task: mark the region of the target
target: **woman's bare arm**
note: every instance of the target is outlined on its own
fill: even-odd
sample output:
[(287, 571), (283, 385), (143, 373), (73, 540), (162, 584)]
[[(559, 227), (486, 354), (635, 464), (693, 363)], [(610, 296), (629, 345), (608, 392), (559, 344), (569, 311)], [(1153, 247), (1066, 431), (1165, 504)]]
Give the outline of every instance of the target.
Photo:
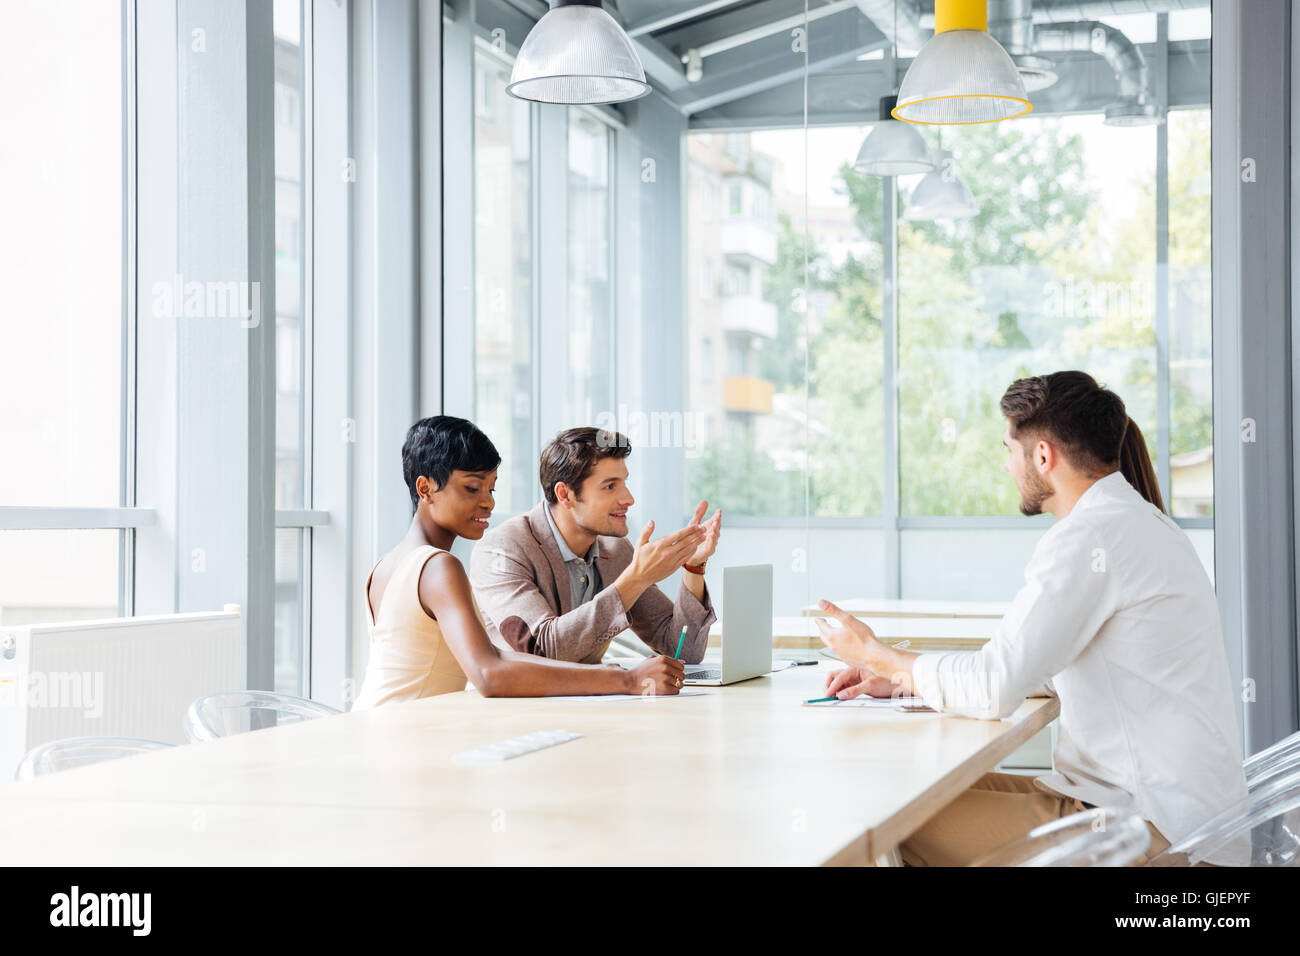
[(423, 606), (439, 622), (444, 640), (471, 682), (486, 697), (516, 697), (579, 694), (613, 694), (650, 692), (657, 695), (678, 693), (685, 670), (681, 662), (661, 656), (653, 657), (634, 669), (570, 663), (523, 654), (505, 652), (492, 643), (475, 610), (470, 583), (462, 564), (454, 555), (444, 552), (433, 555), (422, 568), (418, 592)]

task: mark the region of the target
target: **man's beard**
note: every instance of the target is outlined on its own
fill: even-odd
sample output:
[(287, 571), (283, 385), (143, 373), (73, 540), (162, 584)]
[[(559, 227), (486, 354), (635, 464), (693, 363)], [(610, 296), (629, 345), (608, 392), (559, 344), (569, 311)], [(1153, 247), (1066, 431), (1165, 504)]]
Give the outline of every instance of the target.
[(1053, 495), (1053, 488), (1049, 482), (1035, 472), (1026, 472), (1024, 488), (1020, 489), (1021, 496), (1020, 511), (1024, 516), (1034, 516), (1042, 513), (1042, 504)]

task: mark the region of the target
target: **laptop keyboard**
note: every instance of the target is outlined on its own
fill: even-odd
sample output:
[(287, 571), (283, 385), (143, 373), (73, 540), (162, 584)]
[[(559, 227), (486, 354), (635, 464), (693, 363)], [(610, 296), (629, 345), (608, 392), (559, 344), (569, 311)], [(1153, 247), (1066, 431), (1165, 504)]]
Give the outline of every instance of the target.
[(720, 680), (722, 676), (721, 670), (715, 669), (699, 670), (686, 671), (686, 680)]

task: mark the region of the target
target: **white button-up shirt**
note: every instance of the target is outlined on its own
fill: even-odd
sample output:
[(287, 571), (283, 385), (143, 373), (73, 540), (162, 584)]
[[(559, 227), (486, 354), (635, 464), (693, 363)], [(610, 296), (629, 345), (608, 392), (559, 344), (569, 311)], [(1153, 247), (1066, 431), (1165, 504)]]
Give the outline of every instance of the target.
[[(1054, 773), (1037, 778), (1038, 787), (1094, 804), (1135, 810), (1173, 843), (1246, 795), (1239, 730), (1215, 594), (1187, 535), (1115, 472), (1095, 482), (1040, 540), (1025, 573), (1026, 582), (992, 638), (978, 653), (921, 654), (913, 663), (914, 691), (938, 711), (977, 718), (1005, 718), (1045, 684), (1059, 698), (1061, 711)], [(1210, 862), (1244, 864), (1239, 841), (1234, 850)]]

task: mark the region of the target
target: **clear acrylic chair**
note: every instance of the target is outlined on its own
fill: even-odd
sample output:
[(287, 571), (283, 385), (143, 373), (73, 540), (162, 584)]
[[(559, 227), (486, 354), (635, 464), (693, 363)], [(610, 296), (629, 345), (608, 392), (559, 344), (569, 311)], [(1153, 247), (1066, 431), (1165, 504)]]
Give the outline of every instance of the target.
[(1069, 815), (1038, 827), (971, 864), (978, 867), (1010, 867), (1125, 866), (1140, 859), (1149, 847), (1150, 833), (1144, 820), (1136, 812), (1097, 807)]
[(290, 724), (321, 717), (337, 715), (343, 712), (332, 707), (309, 699), (263, 691), (244, 690), (210, 694), (196, 699), (187, 710), (183, 722), (183, 728), (187, 741), (202, 742), (264, 728)]
[(1300, 867), (1300, 768), (1292, 768), (1288, 773), (1278, 774), (1260, 785), (1235, 805), (1227, 809), (1149, 861), (1150, 866), (1193, 866), (1214, 857), (1217, 864), (1259, 867)]
[(32, 749), (19, 764), (15, 773), (15, 779), (20, 781), (72, 768), (172, 747), (169, 743), (141, 738), (119, 737), (74, 737), (49, 742)]
[(1243, 764), (1248, 790), (1253, 792), (1261, 786), (1274, 778), (1288, 773), (1300, 767), (1300, 731), (1251, 756)]

